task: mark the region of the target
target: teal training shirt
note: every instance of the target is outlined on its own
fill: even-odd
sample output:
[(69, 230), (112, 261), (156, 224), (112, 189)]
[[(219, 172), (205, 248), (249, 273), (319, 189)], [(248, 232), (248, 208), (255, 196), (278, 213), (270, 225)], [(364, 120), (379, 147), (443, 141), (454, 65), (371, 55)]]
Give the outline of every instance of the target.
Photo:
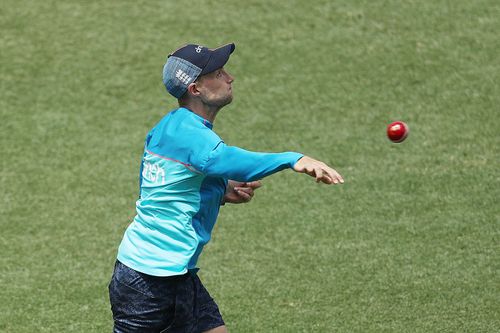
[(136, 216), (125, 232), (118, 251), (118, 260), (135, 270), (154, 276), (167, 276), (184, 274), (189, 269), (195, 269), (198, 258), (205, 244), (209, 241), (229, 179), (245, 182), (257, 180), (294, 165), (303, 155), (295, 152), (273, 153), (252, 152), (236, 147), (227, 145), (213, 130), (210, 122), (185, 108), (178, 108), (168, 114), (147, 134), (140, 174), (140, 196), (136, 203)]

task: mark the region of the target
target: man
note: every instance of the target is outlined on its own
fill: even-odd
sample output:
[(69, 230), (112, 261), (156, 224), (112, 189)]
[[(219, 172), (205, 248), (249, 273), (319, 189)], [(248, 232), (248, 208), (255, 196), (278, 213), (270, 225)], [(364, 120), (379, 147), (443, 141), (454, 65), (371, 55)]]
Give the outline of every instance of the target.
[(261, 186), (260, 179), (287, 168), (315, 177), (316, 181), (331, 184), (343, 183), (342, 177), (334, 170), (323, 163), (298, 153), (258, 153), (227, 145), (212, 129), (215, 118), (220, 109), (232, 101), (232, 83), (235, 79), (223, 68), (236, 45), (228, 44), (215, 49), (209, 49), (200, 45), (186, 45), (169, 55), (163, 71), (163, 81), (168, 92), (178, 99), (179, 107), (168, 114), (149, 132), (146, 138), (140, 176), (140, 196), (136, 204), (137, 214), (125, 233), (119, 248), (114, 273), (109, 286), (110, 298), (114, 321), (114, 332), (200, 332), (223, 333), (227, 331), (217, 306), (198, 278), (196, 264), (203, 247), (209, 240), (221, 205), (228, 203), (242, 203), (250, 201), (255, 190)]

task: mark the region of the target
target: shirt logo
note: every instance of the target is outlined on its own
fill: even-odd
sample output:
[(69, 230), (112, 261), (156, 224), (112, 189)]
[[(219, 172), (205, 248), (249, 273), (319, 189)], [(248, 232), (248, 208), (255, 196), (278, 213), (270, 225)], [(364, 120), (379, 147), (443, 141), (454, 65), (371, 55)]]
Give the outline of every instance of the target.
[(186, 85), (188, 85), (192, 78), (190, 76), (180, 69), (178, 69), (175, 75), (176, 78), (180, 80), (180, 81)]
[(200, 45), (198, 46), (197, 46), (195, 50), (197, 53), (201, 53), (203, 47)]

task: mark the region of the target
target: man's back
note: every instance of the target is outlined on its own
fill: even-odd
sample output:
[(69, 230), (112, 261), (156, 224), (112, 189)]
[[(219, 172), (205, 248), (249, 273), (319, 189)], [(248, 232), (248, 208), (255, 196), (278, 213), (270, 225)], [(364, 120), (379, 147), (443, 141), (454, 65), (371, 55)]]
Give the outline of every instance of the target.
[(187, 109), (179, 108), (166, 115), (147, 135), (145, 145), (140, 177), (140, 196), (136, 203), (137, 215), (126, 231), (118, 253), (118, 259), (128, 266), (146, 274), (161, 276), (184, 274), (187, 269), (195, 268), (197, 258), (202, 248), (208, 241), (219, 210), (219, 206), (225, 192), (227, 180), (221, 177), (210, 177), (198, 170), (211, 152), (222, 140), (211, 129), (212, 125), (207, 121)]

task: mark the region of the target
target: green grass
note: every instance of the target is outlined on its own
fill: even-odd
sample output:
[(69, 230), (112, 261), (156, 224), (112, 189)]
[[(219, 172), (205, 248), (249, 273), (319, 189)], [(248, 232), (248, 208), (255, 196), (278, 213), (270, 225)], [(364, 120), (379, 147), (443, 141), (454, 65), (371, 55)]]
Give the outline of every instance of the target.
[[(230, 144), (261, 151), (299, 151), (328, 162), (346, 178), (344, 186), (319, 186), (306, 176), (287, 171), (267, 178), (251, 204), (223, 207), (211, 241), (201, 258), (201, 278), (218, 303), (231, 332), (500, 332), (500, 324), (500, 60), (500, 4), (495, 0), (473, 1), (204, 1), (189, 5), (180, 1), (3, 1), (0, 13), (0, 252), (0, 332), (110, 332), (113, 325), (106, 291), (118, 245), (133, 215), (144, 134), (176, 103), (165, 92), (161, 82), (161, 70), (166, 54), (188, 41), (214, 46), (233, 41), (238, 46), (226, 68), (235, 76), (235, 101), (220, 113), (214, 129)], [(385, 139), (385, 127), (392, 120), (405, 120), (412, 130), (406, 142), (396, 145)]]

